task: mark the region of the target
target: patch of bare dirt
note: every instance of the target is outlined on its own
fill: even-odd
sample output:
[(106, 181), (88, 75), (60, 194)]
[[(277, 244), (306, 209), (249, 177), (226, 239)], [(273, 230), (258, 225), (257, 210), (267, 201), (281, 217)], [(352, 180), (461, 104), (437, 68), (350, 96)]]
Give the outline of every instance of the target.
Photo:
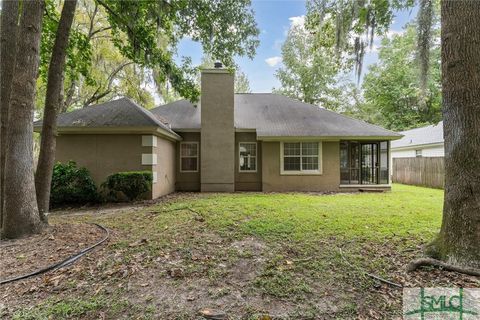
[[(206, 233), (196, 235), (203, 238), (208, 246), (192, 249), (187, 259), (178, 252), (174, 252), (158, 258), (153, 267), (134, 274), (128, 280), (126, 296), (135, 303), (144, 303), (148, 301), (154, 304), (157, 310), (161, 310), (160, 319), (202, 319), (194, 317), (201, 311), (210, 309), (227, 315), (227, 319), (246, 319), (249, 313), (260, 314), (267, 314), (273, 319), (286, 319), (291, 312), (297, 307), (295, 303), (267, 296), (259, 292), (252, 287), (254, 279), (263, 271), (265, 263), (270, 257), (267, 247), (261, 240), (251, 237), (229, 243), (215, 235)], [(191, 269), (193, 263), (196, 267)]]
[(104, 232), (95, 225), (87, 224), (59, 224), (50, 227), (40, 234), (25, 239), (9, 240), (3, 240), (0, 245), (0, 253), (1, 257), (0, 268), (0, 279), (4, 280), (39, 270), (61, 261), (89, 246), (101, 240), (104, 236)]

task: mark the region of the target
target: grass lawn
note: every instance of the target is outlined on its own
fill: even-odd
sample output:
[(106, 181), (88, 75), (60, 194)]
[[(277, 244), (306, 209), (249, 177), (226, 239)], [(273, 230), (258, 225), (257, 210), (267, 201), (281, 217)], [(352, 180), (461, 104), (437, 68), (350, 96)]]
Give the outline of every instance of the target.
[(371, 279), (363, 273), (369, 272), (406, 286), (461, 286), (480, 287), (480, 279), (436, 270), (424, 270), (408, 274), (404, 271), (406, 262), (421, 254), (422, 246), (433, 238), (440, 228), (443, 199), (443, 190), (396, 185), (390, 193), (343, 194), (322, 195), (294, 193), (177, 194), (151, 205), (90, 211), (64, 215), (60, 213), (51, 217), (52, 224), (90, 222), (100, 223), (112, 230), (112, 238), (104, 249), (98, 250), (71, 267), (54, 273), (60, 280), (54, 286), (38, 277), (8, 286), (18, 294), (7, 296), (5, 314), (16, 319), (59, 318), (113, 319), (122, 318), (145, 319), (198, 319), (198, 311), (207, 308), (224, 311), (231, 319), (269, 319), (263, 315), (281, 319), (304, 319), (401, 318), (402, 291)]

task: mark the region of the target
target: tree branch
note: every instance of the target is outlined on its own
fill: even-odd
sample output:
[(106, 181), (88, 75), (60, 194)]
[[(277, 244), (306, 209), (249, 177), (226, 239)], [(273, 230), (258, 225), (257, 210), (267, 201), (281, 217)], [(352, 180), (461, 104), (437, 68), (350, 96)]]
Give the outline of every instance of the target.
[(89, 32), (89, 38), (93, 38), (94, 35), (98, 33), (112, 29), (112, 27), (110, 26), (106, 27), (104, 27), (91, 32)]
[(90, 25), (88, 35), (89, 38), (91, 38), (93, 30), (95, 18), (98, 11), (98, 5), (95, 1), (95, 6), (92, 15), (89, 14), (90, 20)]
[(105, 96), (111, 92), (111, 87), (115, 78), (116, 75), (125, 67), (134, 63), (134, 62), (129, 61), (131, 62), (126, 62), (117, 67), (109, 76), (108, 79), (107, 89), (101, 93), (99, 93), (101, 87), (98, 87), (97, 89), (92, 96), (85, 101), (84, 106), (84, 107), (87, 106), (93, 102), (97, 101)]

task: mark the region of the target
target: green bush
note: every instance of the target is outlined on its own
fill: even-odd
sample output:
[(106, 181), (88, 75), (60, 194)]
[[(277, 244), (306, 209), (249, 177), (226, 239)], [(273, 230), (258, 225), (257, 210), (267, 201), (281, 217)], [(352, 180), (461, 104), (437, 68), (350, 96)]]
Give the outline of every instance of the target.
[(74, 161), (70, 161), (67, 163), (56, 163), (54, 166), (51, 187), (50, 201), (52, 207), (67, 204), (81, 204), (81, 205), (98, 201), (98, 195), (96, 186), (87, 169), (83, 167), (79, 168)]
[(150, 191), (153, 179), (152, 172), (148, 171), (133, 171), (131, 172), (121, 172), (108, 176), (106, 180), (102, 185), (107, 201), (119, 201), (123, 200), (119, 193), (122, 194), (130, 201), (138, 199), (148, 191)]

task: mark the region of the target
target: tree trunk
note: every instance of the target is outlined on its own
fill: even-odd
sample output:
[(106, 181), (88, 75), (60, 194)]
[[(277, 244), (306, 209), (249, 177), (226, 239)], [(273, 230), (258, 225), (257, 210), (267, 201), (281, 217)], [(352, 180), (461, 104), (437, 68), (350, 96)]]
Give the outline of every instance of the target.
[(10, 93), (12, 80), (13, 70), (15, 64), (16, 50), (16, 33), (18, 25), (18, 13), (19, 5), (18, 1), (5, 1), (2, 3), (1, 26), (0, 68), (1, 89), (0, 92), (0, 230), (3, 226), (4, 192), (5, 165), (6, 143), (8, 115), (8, 109), (10, 101)]
[(57, 31), (48, 72), (47, 86), (42, 127), (40, 150), (35, 180), (36, 192), (39, 212), (42, 221), (47, 222), (46, 214), (49, 209), (50, 200), (51, 182), (55, 157), (57, 126), (56, 126), (58, 111), (63, 107), (63, 85), (65, 64), (70, 31), (74, 17), (77, 0), (66, 0), (63, 7)]
[(34, 181), (33, 154), (33, 121), (36, 87), (36, 80), (38, 75), (40, 39), (44, 4), (44, 0), (32, 0), (22, 2), (22, 14), (18, 31), (19, 36), (17, 40), (16, 62), (13, 74), (11, 89), (7, 138), (6, 166), (5, 177), (5, 215), (3, 235), (8, 238), (16, 238), (41, 231), (43, 224), (40, 219), (37, 205)]
[(434, 248), (441, 259), (453, 264), (472, 267), (480, 267), (480, 32), (478, 32), (478, 23), (480, 19), (480, 1), (474, 0), (443, 0), (441, 9), (442, 69), (443, 108), (444, 118), (445, 158), (445, 194), (443, 218), (441, 230), (438, 238), (434, 244)]

